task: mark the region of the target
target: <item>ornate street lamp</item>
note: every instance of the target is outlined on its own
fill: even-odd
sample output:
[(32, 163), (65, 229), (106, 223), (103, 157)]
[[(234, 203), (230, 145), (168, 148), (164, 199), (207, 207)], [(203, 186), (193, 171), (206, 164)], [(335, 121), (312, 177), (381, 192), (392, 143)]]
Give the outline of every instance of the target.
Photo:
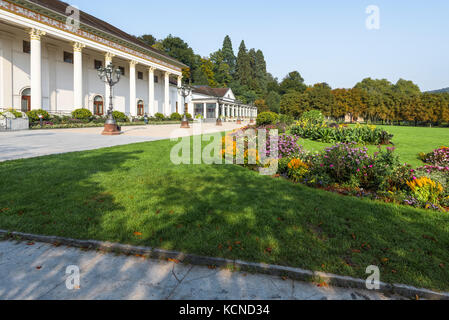
[(110, 89), (109, 104), (109, 108), (107, 114), (107, 118), (102, 135), (117, 135), (121, 134), (120, 129), (117, 124), (113, 116), (113, 86), (119, 82), (121, 75), (121, 71), (119, 68), (115, 69), (111, 62), (108, 66), (104, 67), (100, 67), (98, 70), (98, 75), (100, 79), (108, 85)]
[[(186, 103), (186, 97), (190, 96), (192, 93), (193, 89), (190, 85), (186, 85), (184, 86), (178, 87), (178, 91), (183, 98), (184, 104)], [(190, 128), (189, 122), (187, 116), (187, 112), (184, 106), (184, 113), (181, 125), (181, 128), (186, 128), (186, 129)]]
[(216, 121), (216, 126), (222, 126), (223, 124), (222, 125), (221, 112), (221, 106), (223, 102), (223, 100), (219, 98), (217, 98), (218, 106), (218, 117)]

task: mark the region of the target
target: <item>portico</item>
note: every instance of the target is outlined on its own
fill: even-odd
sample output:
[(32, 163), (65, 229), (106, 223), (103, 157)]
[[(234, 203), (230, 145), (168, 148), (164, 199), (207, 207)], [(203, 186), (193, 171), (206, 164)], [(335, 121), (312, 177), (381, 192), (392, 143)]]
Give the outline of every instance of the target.
[(208, 86), (198, 86), (193, 89), (192, 98), (193, 109), (194, 111), (193, 117), (196, 118), (201, 117), (207, 122), (211, 122), (220, 118), (224, 121), (232, 122), (239, 119), (246, 120), (257, 117), (257, 107), (246, 105), (237, 100), (230, 88), (212, 88)]
[[(14, 108), (25, 111), (37, 109), (44, 109), (51, 113), (60, 114), (68, 114), (77, 108), (86, 108), (101, 116), (109, 102), (109, 88), (97, 79), (96, 69), (111, 63), (122, 70), (122, 79), (114, 90), (114, 109), (133, 117), (161, 113), (168, 117), (175, 112), (183, 113), (183, 97), (179, 95), (177, 88), (182, 84), (182, 69), (185, 65), (140, 42), (134, 38), (100, 20), (80, 12), (80, 27), (76, 30), (69, 30), (64, 22), (67, 17), (60, 1), (45, 1), (45, 6), (38, 1), (24, 1), (0, 0), (0, 79), (2, 84), (0, 88), (0, 109)], [(30, 99), (26, 100), (22, 96), (24, 92), (29, 92)]]

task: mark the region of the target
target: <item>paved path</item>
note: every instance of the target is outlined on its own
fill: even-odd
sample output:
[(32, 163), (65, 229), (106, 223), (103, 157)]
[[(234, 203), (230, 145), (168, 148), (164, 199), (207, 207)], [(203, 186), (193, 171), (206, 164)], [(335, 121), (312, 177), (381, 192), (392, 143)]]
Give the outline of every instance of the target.
[[(335, 300), (398, 299), (398, 296), (389, 297), (383, 294), (370, 291), (338, 288), (320, 288), (311, 283), (283, 279), (273, 276), (253, 274), (179, 264), (163, 261), (146, 259), (139, 257), (108, 254), (65, 247), (56, 247), (50, 244), (3, 241), (0, 245), (0, 299), (47, 299), (51, 300), (74, 299), (80, 300), (91, 299), (114, 299), (127, 300), (134, 299), (151, 300), (155, 299), (194, 300), (229, 300), (254, 299), (273, 300), (277, 299), (324, 300)], [(75, 265), (80, 268), (80, 288), (76, 290), (68, 290), (66, 286), (66, 267)]]
[[(61, 129), (45, 130), (36, 130), (13, 132), (0, 132), (0, 162), (10, 160), (37, 157), (47, 155), (79, 151), (90, 150), (127, 144), (151, 141), (176, 137), (190, 136), (194, 134), (194, 129), (180, 129), (178, 125), (155, 125), (151, 126), (137, 126), (123, 127), (123, 134), (119, 136), (101, 136), (102, 128)], [(222, 127), (218, 127), (213, 123), (206, 123), (195, 134), (217, 132), (235, 129), (242, 126), (234, 123), (225, 123)]]

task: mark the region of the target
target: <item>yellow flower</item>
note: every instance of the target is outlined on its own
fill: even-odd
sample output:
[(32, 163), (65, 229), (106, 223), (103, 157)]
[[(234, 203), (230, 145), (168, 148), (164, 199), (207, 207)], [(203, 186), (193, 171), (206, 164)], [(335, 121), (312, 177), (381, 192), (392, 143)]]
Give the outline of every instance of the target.
[(258, 150), (254, 149), (249, 149), (244, 152), (244, 158), (247, 159), (250, 157), (254, 159), (258, 162), (260, 161), (260, 159), (259, 155)]
[(307, 169), (309, 168), (307, 164), (305, 163), (300, 159), (292, 159), (288, 165), (288, 168), (293, 170), (297, 170), (301, 168)]

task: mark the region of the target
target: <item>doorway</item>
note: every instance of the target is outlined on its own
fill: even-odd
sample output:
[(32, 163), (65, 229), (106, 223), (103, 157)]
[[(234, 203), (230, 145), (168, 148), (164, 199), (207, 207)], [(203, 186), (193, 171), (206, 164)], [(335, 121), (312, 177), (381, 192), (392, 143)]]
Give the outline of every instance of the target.
[(22, 112), (26, 112), (31, 111), (31, 92), (30, 88), (29, 88), (22, 90), (21, 99), (21, 110)]

